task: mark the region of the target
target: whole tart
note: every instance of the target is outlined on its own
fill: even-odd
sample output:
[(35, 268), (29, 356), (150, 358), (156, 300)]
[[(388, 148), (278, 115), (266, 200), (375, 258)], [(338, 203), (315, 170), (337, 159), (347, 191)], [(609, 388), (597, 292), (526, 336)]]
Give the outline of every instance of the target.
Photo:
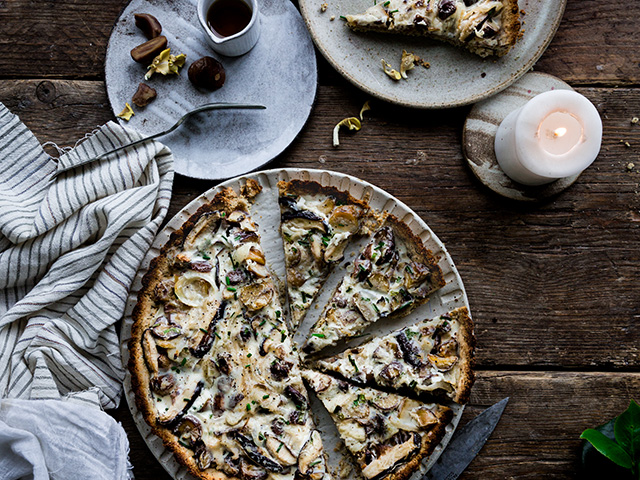
[(250, 201), (262, 188), (250, 179), (240, 195), (230, 188), (224, 188), (187, 220), (170, 238), (146, 274), (134, 311), (129, 366), (137, 406), (154, 432), (192, 474), (200, 479), (283, 480), (288, 478), (320, 480), (327, 474), (321, 438), (310, 416), (308, 399), (273, 277), (267, 266), (256, 227), (249, 214)]

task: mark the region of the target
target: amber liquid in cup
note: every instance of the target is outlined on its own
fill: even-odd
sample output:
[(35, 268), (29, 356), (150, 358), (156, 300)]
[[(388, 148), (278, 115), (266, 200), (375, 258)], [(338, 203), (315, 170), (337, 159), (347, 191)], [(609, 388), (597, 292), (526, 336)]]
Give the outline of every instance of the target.
[(221, 38), (232, 36), (242, 31), (250, 22), (252, 15), (252, 10), (250, 6), (242, 0), (216, 0), (211, 5), (208, 10), (206, 18), (208, 26), (215, 35)]

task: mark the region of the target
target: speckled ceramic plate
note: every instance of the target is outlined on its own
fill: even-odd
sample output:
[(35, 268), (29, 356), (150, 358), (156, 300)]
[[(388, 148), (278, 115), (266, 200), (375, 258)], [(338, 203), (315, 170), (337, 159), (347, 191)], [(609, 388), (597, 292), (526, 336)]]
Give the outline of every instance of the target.
[[(280, 278), (285, 278), (283, 245), (279, 234), (280, 212), (277, 199), (277, 181), (295, 178), (314, 181), (348, 191), (359, 200), (368, 196), (370, 205), (374, 208), (387, 211), (404, 221), (434, 254), (438, 260), (447, 284), (431, 296), (429, 302), (419, 307), (405, 318), (386, 323), (383, 319), (369, 327), (365, 332), (371, 335), (383, 335), (426, 318), (430, 318), (462, 306), (470, 307), (461, 278), (446, 248), (420, 217), (407, 206), (376, 186), (345, 174), (318, 170), (280, 169), (259, 172), (227, 181), (204, 193), (181, 210), (158, 235), (142, 263), (133, 284), (122, 324), (121, 337), (122, 361), (126, 365), (129, 359), (127, 343), (131, 336), (131, 313), (137, 301), (137, 293), (141, 286), (141, 281), (151, 260), (158, 254), (172, 232), (178, 229), (202, 205), (212, 199), (222, 187), (229, 186), (237, 191), (247, 178), (253, 178), (262, 185), (263, 190), (256, 198), (252, 208), (252, 216), (258, 225), (261, 241), (270, 269)], [(153, 433), (136, 406), (128, 371), (124, 383), (124, 391), (135, 422), (151, 451), (171, 476), (177, 480), (193, 480), (185, 467), (180, 465), (169, 450), (165, 449), (160, 439)], [(328, 413), (316, 398), (311, 394), (311, 406), (317, 426), (321, 432), (326, 453), (329, 457), (329, 466), (335, 473), (342, 459), (350, 464), (351, 458), (340, 445), (339, 435)], [(464, 406), (450, 405), (454, 412), (454, 419), (446, 428), (446, 435), (430, 457), (423, 462), (420, 469), (408, 480), (419, 480), (438, 458), (448, 443), (462, 415)], [(345, 261), (328, 278), (314, 305), (320, 306), (327, 302), (336, 285), (345, 274), (345, 265), (359, 247), (358, 241), (345, 250)], [(322, 311), (312, 306), (294, 338), (299, 344)], [(364, 342), (366, 337), (354, 340), (344, 347)], [(355, 480), (359, 478), (354, 469), (348, 478)]]
[[(343, 15), (363, 12), (373, 4), (373, 0), (299, 0), (301, 11), (315, 44), (334, 68), (353, 84), (377, 98), (404, 106), (422, 108), (448, 108), (474, 103), (490, 96), (509, 86), (530, 69), (548, 46), (560, 23), (567, 0), (519, 0), (519, 7), (527, 13), (521, 18), (525, 23), (523, 37), (507, 55), (501, 58), (482, 58), (461, 49), (429, 39), (390, 34), (353, 33), (339, 17)], [(408, 73), (409, 79), (396, 82), (383, 73), (380, 59), (384, 59), (398, 69), (403, 48), (418, 55), (432, 66), (428, 69), (417, 67)], [(324, 2), (329, 6), (324, 13), (319, 9)]]
[[(132, 0), (115, 25), (108, 45), (105, 66), (107, 93), (114, 114), (118, 114), (131, 99), (141, 81), (157, 89), (158, 99), (143, 109), (133, 106), (136, 115), (128, 122), (120, 120), (121, 124), (134, 128), (144, 134), (152, 134), (170, 127), (187, 111), (202, 104), (216, 102), (253, 103), (265, 105), (267, 110), (227, 110), (199, 114), (170, 135), (160, 138), (174, 152), (176, 172), (187, 176), (206, 179), (225, 179), (259, 168), (281, 153), (294, 139), (303, 127), (310, 113), (315, 97), (317, 82), (317, 68), (314, 48), (301, 16), (289, 0), (260, 0), (261, 35), (255, 47), (248, 53), (239, 57), (225, 57), (217, 54), (209, 47), (197, 17), (195, 0)], [(130, 56), (130, 50), (147, 40), (135, 26), (133, 13), (150, 13), (160, 21), (172, 53), (186, 53), (187, 62), (179, 77), (155, 75), (148, 81), (144, 80), (145, 66), (135, 63)], [(191, 62), (206, 55), (219, 59), (226, 69), (226, 81), (223, 87), (214, 92), (198, 91), (187, 79), (187, 70)]]

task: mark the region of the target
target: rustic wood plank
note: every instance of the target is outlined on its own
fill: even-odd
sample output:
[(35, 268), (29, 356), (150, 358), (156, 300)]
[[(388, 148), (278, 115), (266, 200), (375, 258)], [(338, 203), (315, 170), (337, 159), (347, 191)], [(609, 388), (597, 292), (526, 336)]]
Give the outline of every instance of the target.
[[(460, 147), (462, 123), (466, 109), (430, 112), (418, 112), (375, 103), (360, 132), (343, 134), (340, 148), (331, 147), (331, 129), (340, 119), (357, 114), (366, 97), (354, 88), (321, 87), (314, 113), (298, 139), (270, 166), (329, 169), (351, 174), (380, 186), (413, 208), (443, 240), (462, 274), (477, 325), (479, 366), (507, 365), (545, 368), (640, 369), (640, 339), (637, 270), (640, 259), (640, 125), (631, 125), (630, 118), (640, 113), (640, 89), (579, 89), (598, 106), (603, 117), (605, 137), (602, 151), (595, 164), (567, 191), (543, 205), (520, 205), (495, 196), (475, 180), (463, 160)], [(70, 145), (110, 117), (102, 83), (71, 81), (7, 81), (0, 83), (0, 99), (22, 118), (41, 140)], [(215, 183), (177, 176), (169, 217)], [(626, 167), (630, 161), (636, 165), (630, 172)], [(624, 138), (632, 147), (619, 143)]]
[[(88, 0), (63, 0), (38, 2), (36, 8), (31, 0), (0, 1), (0, 22), (3, 26), (3, 34), (0, 40), (0, 77), (9, 78), (47, 77), (52, 78), (103, 78), (103, 65), (110, 30), (128, 0), (111, 0), (104, 2), (95, 2)], [(565, 15), (558, 32), (548, 51), (543, 56), (536, 69), (556, 75), (571, 83), (582, 84), (620, 85), (640, 83), (640, 67), (637, 53), (640, 48), (640, 37), (637, 33), (636, 19), (640, 16), (640, 3), (621, 0), (569, 0)], [(322, 59), (320, 80), (327, 83), (346, 83)]]
[[(584, 430), (606, 422), (626, 409), (630, 400), (640, 392), (640, 374), (479, 371), (476, 383), (472, 391), (471, 400), (463, 415), (461, 426), (473, 418), (485, 408), (508, 396), (510, 400), (496, 429), (483, 449), (460, 479), (462, 480), (507, 478), (517, 480), (545, 478), (562, 479), (574, 478), (579, 463), (580, 433)], [(148, 450), (133, 421), (127, 408), (124, 404), (115, 412), (111, 412), (123, 425), (129, 436), (134, 473), (139, 480), (151, 479), (164, 480), (169, 478)]]

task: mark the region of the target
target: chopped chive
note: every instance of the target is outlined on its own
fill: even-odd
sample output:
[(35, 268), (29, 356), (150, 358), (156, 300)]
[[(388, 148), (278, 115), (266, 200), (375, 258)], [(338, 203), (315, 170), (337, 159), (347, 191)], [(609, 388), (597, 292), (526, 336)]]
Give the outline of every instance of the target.
[(264, 325), (266, 323), (266, 319), (263, 319), (260, 323), (259, 325), (260, 327)]
[(228, 291), (232, 292), (236, 292), (237, 289), (233, 287), (229, 286), (226, 287)]
[(181, 366), (184, 366), (186, 364), (187, 360), (186, 358), (183, 358), (181, 362)]
[(276, 311), (275, 312), (276, 318), (280, 318), (281, 314), (281, 312), (282, 311), (278, 310)]
[(251, 409), (251, 404), (249, 403), (247, 403), (246, 408), (247, 411), (250, 411)]
[(178, 443), (183, 446), (187, 448), (191, 448), (191, 446), (181, 440), (178, 440)]
[(230, 280), (228, 276), (225, 276), (225, 281), (226, 285), (230, 285)]
[(205, 329), (201, 328), (199, 328), (199, 330), (206, 334), (207, 333), (209, 332)]
[(186, 397), (182, 400), (185, 402), (189, 402), (191, 399)]
[(271, 396), (268, 394), (263, 395), (263, 400), (266, 399), (267, 399)]
[(277, 449), (276, 452), (279, 452), (283, 445), (284, 445), (282, 442)]
[(351, 355), (348, 355), (348, 358), (350, 362), (354, 367), (356, 372), (359, 372), (359, 370), (355, 361)]
[(248, 353), (247, 356), (249, 359), (252, 355), (252, 353)]
[(201, 255), (204, 260), (209, 260), (211, 257), (207, 254), (203, 252)]
[(340, 16), (339, 18), (343, 19), (343, 20), (347, 21), (346, 17), (341, 15)]
[(311, 335), (319, 338), (325, 338), (327, 337), (323, 334), (316, 333), (312, 333)]
[(309, 467), (312, 467), (322, 462), (320, 461), (322, 460), (317, 460), (309, 464)]

